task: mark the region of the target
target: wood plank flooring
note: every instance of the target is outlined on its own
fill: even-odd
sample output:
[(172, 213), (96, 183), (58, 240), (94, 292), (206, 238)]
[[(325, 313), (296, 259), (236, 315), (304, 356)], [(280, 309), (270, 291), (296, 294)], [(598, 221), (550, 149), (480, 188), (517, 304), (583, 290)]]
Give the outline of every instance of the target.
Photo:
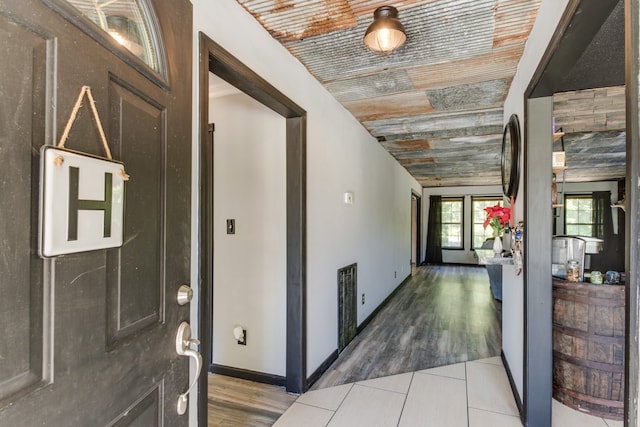
[[(487, 272), (482, 266), (427, 266), (418, 268), (410, 279), (368, 325), (344, 350), (328, 370), (311, 388), (316, 389), (374, 378), (500, 355), (501, 345), (501, 304), (492, 298)], [(250, 427), (271, 426), (298, 396), (289, 394), (282, 388), (213, 374), (209, 374), (209, 427)]]
[(420, 268), (368, 325), (345, 349), (334, 363), (311, 388), (316, 389), (466, 361), (498, 356), (501, 350), (501, 303), (493, 299), (486, 270), (482, 267), (472, 266), (428, 266)]
[(297, 398), (297, 394), (287, 393), (283, 387), (270, 385), (209, 373), (208, 378), (208, 427), (260, 427), (273, 425), (276, 421)]

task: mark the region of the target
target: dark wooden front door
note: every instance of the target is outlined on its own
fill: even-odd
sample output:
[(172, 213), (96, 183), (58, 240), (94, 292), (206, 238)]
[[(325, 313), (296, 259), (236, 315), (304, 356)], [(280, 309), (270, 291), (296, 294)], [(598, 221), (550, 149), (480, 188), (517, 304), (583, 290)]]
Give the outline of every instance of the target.
[[(151, 2), (157, 18), (155, 22), (160, 44), (154, 47), (164, 55), (155, 71), (113, 42), (103, 31), (61, 0), (1, 0), (0, 11), (0, 426), (187, 426), (187, 415), (176, 414), (177, 397), (188, 388), (188, 358), (176, 355), (176, 332), (181, 321), (189, 319), (189, 305), (178, 306), (175, 296), (180, 285), (190, 280), (191, 86), (192, 6), (188, 0), (159, 0)], [(38, 257), (39, 167), (41, 145), (57, 143), (83, 84), (90, 87), (114, 158), (123, 161), (130, 179), (126, 184), (124, 242), (121, 248), (84, 252), (46, 260)], [(104, 152), (93, 116), (85, 100), (66, 142), (68, 148), (104, 157)]]

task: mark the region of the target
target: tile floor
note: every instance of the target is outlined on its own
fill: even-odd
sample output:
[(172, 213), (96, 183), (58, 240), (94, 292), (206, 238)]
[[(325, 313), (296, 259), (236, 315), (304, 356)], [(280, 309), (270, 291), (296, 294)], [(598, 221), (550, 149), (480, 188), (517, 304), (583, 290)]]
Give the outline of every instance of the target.
[[(277, 421), (275, 427), (323, 426), (336, 427), (383, 427), (387, 426), (408, 427), (420, 426), (451, 427), (521, 427), (516, 406), (501, 359), (495, 357), (486, 359), (364, 381), (311, 391), (301, 395)], [(623, 423), (590, 416), (571, 409), (555, 401), (552, 407), (552, 427), (622, 427)]]

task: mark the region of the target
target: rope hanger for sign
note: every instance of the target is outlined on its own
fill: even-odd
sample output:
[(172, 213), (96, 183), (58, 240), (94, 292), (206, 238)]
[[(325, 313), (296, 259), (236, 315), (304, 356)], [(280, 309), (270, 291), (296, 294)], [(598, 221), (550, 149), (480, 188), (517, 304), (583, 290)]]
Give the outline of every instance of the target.
[[(108, 160), (113, 160), (99, 116), (98, 112), (95, 105), (95, 101), (92, 95), (90, 87), (85, 85), (81, 89), (80, 93), (74, 106), (68, 121), (58, 144), (58, 148), (64, 148), (68, 136), (82, 104), (82, 101), (85, 95), (86, 95), (89, 100), (89, 104), (93, 113), (101, 139), (106, 156)], [(123, 169), (119, 169), (119, 173), (122, 179), (126, 181), (130, 178)], [(64, 160), (59, 155), (55, 160), (56, 165), (60, 166)]]

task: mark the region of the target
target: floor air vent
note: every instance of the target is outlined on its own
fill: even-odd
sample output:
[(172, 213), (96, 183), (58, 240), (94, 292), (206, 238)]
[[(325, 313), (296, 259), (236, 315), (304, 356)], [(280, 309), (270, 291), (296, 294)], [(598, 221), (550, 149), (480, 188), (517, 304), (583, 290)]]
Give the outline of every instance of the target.
[(340, 353), (355, 336), (357, 331), (357, 264), (355, 263), (338, 270), (338, 321), (339, 337), (338, 350)]

